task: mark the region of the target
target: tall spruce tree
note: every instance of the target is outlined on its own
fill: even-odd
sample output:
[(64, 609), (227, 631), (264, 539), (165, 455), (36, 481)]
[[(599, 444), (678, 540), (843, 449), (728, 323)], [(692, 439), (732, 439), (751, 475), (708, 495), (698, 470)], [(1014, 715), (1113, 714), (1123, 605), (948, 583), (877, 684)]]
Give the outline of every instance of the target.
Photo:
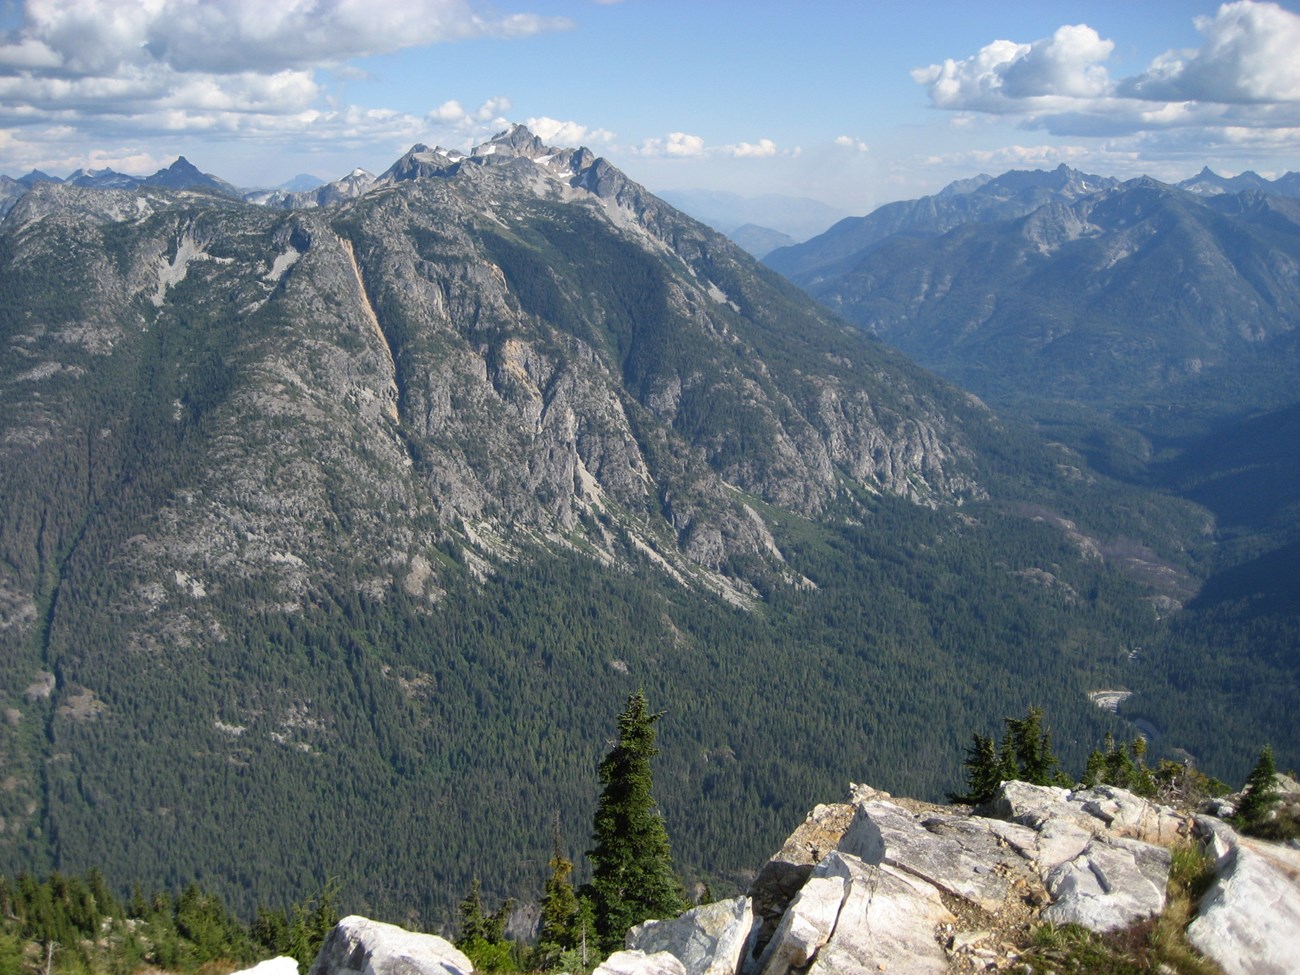
[(596, 913), (596, 927), (604, 951), (620, 948), (627, 929), (647, 919), (673, 917), (686, 908), (679, 880), (674, 873), (667, 831), (653, 799), (651, 761), (658, 752), (655, 746), (655, 724), (662, 713), (651, 713), (642, 690), (630, 696), (618, 720), (618, 741), (599, 766), (599, 778), (603, 788), (594, 820), (593, 835), (594, 848), (587, 853), (592, 863), (591, 891)]
[(1244, 794), (1238, 807), (1238, 821), (1248, 831), (1257, 831), (1265, 824), (1270, 811), (1279, 799), (1276, 783), (1276, 765), (1270, 745), (1265, 745), (1261, 751), (1256, 764), (1245, 782)]
[(579, 901), (571, 881), (573, 863), (563, 855), (558, 818), (554, 830), (553, 855), (548, 865), (552, 873), (546, 882), (541, 902), (536, 958), (543, 968), (552, 969), (560, 966), (564, 953), (578, 948), (581, 936), (578, 925)]

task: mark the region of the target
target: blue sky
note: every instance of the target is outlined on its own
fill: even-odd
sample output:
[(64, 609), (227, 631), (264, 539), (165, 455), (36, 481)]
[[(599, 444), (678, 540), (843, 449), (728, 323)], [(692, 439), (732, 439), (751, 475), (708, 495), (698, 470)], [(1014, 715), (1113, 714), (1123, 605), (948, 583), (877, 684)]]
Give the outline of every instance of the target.
[(701, 0), (74, 0), (0, 1), (0, 171), (15, 176), (36, 167), (60, 176), (82, 166), (148, 174), (183, 154), (200, 167), (244, 186), (273, 185), (303, 171), (332, 179), (360, 166), (379, 173), (415, 141), (466, 149), (513, 121), (527, 123), (553, 145), (585, 144), (654, 190), (701, 188), (741, 193), (810, 196), (857, 214), (890, 200), (915, 197), (976, 173), (1069, 165), (1101, 174), (1181, 179), (1207, 165), (1227, 175), (1250, 169), (1272, 176), (1300, 168), (1300, 3), (1079, 0), (1071, 3)]

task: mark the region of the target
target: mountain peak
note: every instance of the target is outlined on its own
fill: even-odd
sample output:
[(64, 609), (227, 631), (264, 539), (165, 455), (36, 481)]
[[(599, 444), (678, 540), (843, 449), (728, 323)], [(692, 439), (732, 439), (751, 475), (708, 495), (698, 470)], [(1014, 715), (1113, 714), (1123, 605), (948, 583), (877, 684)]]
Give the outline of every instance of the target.
[(38, 169), (34, 169), (25, 175), (18, 178), (17, 182), (30, 186), (40, 182), (50, 182), (59, 183), (63, 181)]
[(156, 172), (142, 181), (144, 185), (169, 189), (206, 189), (230, 196), (241, 196), (233, 187), (217, 177), (202, 172), (182, 154), (169, 166)]
[(380, 181), (396, 182), (429, 176), (448, 175), (454, 171), (465, 157), (460, 152), (439, 147), (431, 148), (422, 142), (413, 145), (410, 149), (381, 175)]
[(190, 180), (203, 180), (204, 174), (184, 156), (180, 154), (171, 165), (156, 172), (152, 178), (166, 175), (175, 178), (182, 178)]
[(556, 151), (546, 146), (541, 139), (523, 124), (514, 123), (507, 129), (497, 134), (486, 142), (474, 148), (472, 155), (478, 157), (493, 155), (518, 156), (535, 159), (541, 156), (552, 154)]

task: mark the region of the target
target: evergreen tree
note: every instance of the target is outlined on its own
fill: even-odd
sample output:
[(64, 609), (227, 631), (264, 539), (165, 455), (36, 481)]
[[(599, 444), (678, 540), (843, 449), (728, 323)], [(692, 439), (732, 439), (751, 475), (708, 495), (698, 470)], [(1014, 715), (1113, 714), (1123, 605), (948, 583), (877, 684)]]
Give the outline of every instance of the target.
[(973, 744), (968, 749), (963, 765), (967, 770), (967, 791), (961, 794), (949, 793), (948, 798), (950, 802), (978, 805), (988, 802), (996, 792), (1001, 782), (1014, 776), (1014, 771), (1007, 766), (1008, 757), (999, 754), (999, 750), (992, 737), (976, 734), (972, 734)]
[(673, 870), (668, 835), (652, 795), (651, 759), (656, 755), (654, 726), (662, 713), (651, 713), (643, 691), (631, 695), (618, 719), (618, 741), (599, 766), (599, 778), (603, 787), (594, 821), (593, 834), (594, 848), (587, 853), (593, 864), (591, 890), (601, 948), (612, 951), (620, 947), (627, 929), (647, 919), (673, 917), (686, 908), (680, 884)]
[(992, 799), (1002, 781), (1014, 779), (1038, 785), (1070, 785), (1072, 781), (1059, 770), (1059, 763), (1052, 751), (1050, 733), (1043, 728), (1043, 708), (1034, 706), (1028, 709), (1024, 718), (1004, 718), (1006, 732), (1000, 744), (995, 746), (993, 738), (974, 734), (972, 747), (968, 748), (963, 765), (967, 771), (967, 791), (962, 794), (948, 793), (949, 801), (980, 805)]
[(579, 903), (570, 879), (574, 864), (562, 855), (557, 834), (555, 850), (549, 864), (551, 874), (546, 883), (540, 906), (540, 921), (537, 947), (538, 959), (544, 968), (556, 967), (564, 953), (578, 947), (578, 932), (577, 927)]
[(1042, 727), (1043, 711), (1041, 707), (1033, 706), (1028, 709), (1025, 718), (1004, 718), (1019, 780), (1037, 785), (1049, 785), (1058, 784), (1059, 764), (1052, 751), (1050, 733)]
[(476, 876), (472, 882), (470, 891), (458, 906), (460, 921), (460, 932), (454, 943), (474, 962), (475, 971), (488, 972), (512, 971), (516, 969), (512, 947), (505, 937), (505, 927), (513, 907), (513, 900), (505, 899), (497, 911), (489, 915), (484, 914), (481, 895), (481, 884)]
[(1088, 758), (1082, 783), (1090, 787), (1102, 784), (1114, 785), (1144, 796), (1153, 796), (1156, 790), (1156, 782), (1151, 772), (1145, 765), (1146, 740), (1138, 735), (1130, 744), (1117, 743), (1109, 731), (1105, 736), (1103, 749), (1095, 749)]
[(1247, 831), (1257, 828), (1264, 823), (1271, 808), (1280, 799), (1276, 786), (1276, 766), (1270, 745), (1265, 745), (1260, 754), (1256, 764), (1246, 780), (1244, 794), (1238, 809), (1238, 820)]

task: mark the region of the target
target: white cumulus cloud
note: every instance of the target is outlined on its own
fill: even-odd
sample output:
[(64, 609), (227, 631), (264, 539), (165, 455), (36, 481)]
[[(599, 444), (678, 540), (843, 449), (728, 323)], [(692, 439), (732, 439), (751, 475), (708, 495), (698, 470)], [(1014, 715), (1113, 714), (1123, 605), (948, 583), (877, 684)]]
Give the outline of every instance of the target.
[(590, 129), (574, 121), (562, 121), (543, 116), (536, 118), (528, 118), (524, 124), (545, 143), (560, 146), (573, 147), (595, 143), (608, 143), (614, 138), (614, 134), (604, 129)]
[(1105, 65), (1116, 45), (1085, 24), (1060, 27), (1051, 37), (1028, 43), (994, 40), (972, 56), (914, 69), (911, 77), (926, 88), (934, 107), (958, 112), (1013, 116), (1030, 125), (1061, 134), (1101, 136), (1190, 128), (1207, 130), (1296, 128), (1300, 119), (1300, 17), (1272, 2), (1240, 0), (1223, 4), (1213, 16), (1196, 17), (1194, 24), (1206, 40), (1198, 49), (1167, 51), (1136, 76), (1113, 79)]
[(499, 14), (487, 0), (128, 0), (24, 0), (21, 25), (0, 37), (0, 127), (17, 126), (27, 131), (8, 136), (7, 169), (17, 161), (48, 160), (53, 154), (37, 155), (40, 146), (53, 150), (53, 124), (64, 128), (85, 154), (97, 145), (140, 142), (161, 135), (231, 136), (274, 144), (290, 139), (326, 150), (359, 141), (378, 143), (420, 137), (436, 126), (467, 137), (500, 120), (510, 101), (500, 96), (469, 110), (455, 100), (442, 101), (422, 118), (405, 112), (340, 105), (319, 80), (323, 72), (336, 79), (365, 74), (347, 61), (435, 43), (473, 38), (513, 38), (572, 27), (568, 19), (530, 14)]
[(705, 143), (702, 137), (681, 132), (671, 132), (664, 138), (651, 138), (644, 140), (640, 146), (632, 151), (636, 155), (658, 157), (699, 157), (705, 154)]
[(674, 132), (669, 134), (663, 148), (666, 154), (674, 156), (695, 156), (702, 155), (704, 151), (704, 141), (702, 137), (679, 132)]
[(971, 57), (913, 70), (913, 79), (927, 87), (933, 103), (938, 107), (1001, 113), (1028, 112), (1047, 98), (1088, 99), (1106, 95), (1112, 83), (1103, 64), (1113, 50), (1114, 42), (1102, 39), (1094, 29), (1082, 24), (1060, 27), (1051, 37), (1028, 44), (996, 39)]
[(1121, 93), (1145, 100), (1169, 101), (1192, 100), (1226, 103), (1300, 102), (1300, 17), (1274, 4), (1241, 1), (1222, 5), (1214, 17), (1198, 17), (1194, 24), (1207, 40), (1200, 49), (1168, 52), (1156, 60), (1143, 74), (1122, 83)]
[(755, 143), (743, 142), (724, 148), (727, 154), (740, 158), (762, 158), (774, 156), (777, 152), (776, 144), (772, 140), (764, 138)]
[(771, 158), (779, 155), (798, 156), (800, 149), (780, 150), (775, 142), (768, 138), (761, 138), (753, 142), (745, 141), (723, 145), (708, 145), (703, 137), (682, 132), (673, 132), (662, 138), (650, 138), (643, 141), (640, 146), (628, 150), (631, 154), (646, 157), (673, 158), (712, 158), (723, 157), (751, 159)]
[(514, 37), (571, 27), (568, 20), (523, 13), (496, 17), (481, 14), (466, 0), (293, 0), (146, 0), (26, 0), (23, 25), (16, 42), (0, 47), (0, 69), (39, 66), (75, 76), (113, 73), (125, 65), (161, 64), (175, 71), (226, 73), (312, 67), (439, 42), (485, 36)]

